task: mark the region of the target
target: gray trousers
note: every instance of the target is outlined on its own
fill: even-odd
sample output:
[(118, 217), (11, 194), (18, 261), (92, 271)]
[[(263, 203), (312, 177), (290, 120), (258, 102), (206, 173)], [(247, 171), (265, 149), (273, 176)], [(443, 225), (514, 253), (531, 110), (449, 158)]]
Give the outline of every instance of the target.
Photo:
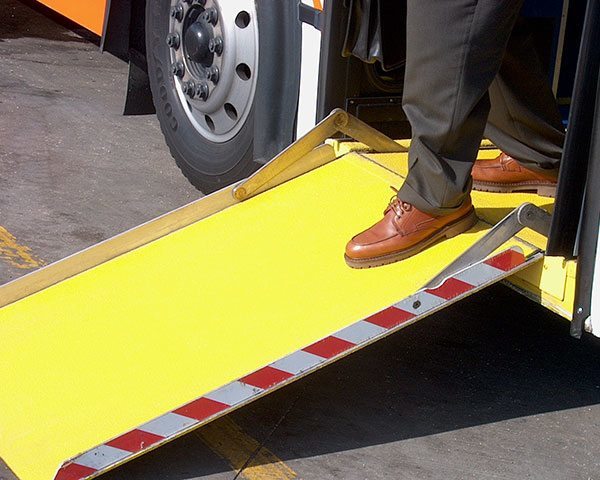
[(564, 131), (554, 97), (525, 27), (518, 16), (523, 0), (407, 0), (407, 57), (403, 107), (411, 125), (413, 134), (409, 157), (409, 174), (398, 194), (399, 198), (426, 212), (437, 215), (450, 213), (461, 205), (471, 189), (471, 171), (484, 132), (499, 148), (534, 170), (544, 169), (547, 174), (557, 175), (564, 137)]

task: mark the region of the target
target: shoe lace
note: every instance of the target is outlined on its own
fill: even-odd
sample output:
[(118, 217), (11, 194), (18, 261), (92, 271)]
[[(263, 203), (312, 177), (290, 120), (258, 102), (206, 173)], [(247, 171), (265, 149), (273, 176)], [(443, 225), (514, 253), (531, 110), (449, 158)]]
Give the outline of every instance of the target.
[(401, 201), (397, 196), (398, 190), (393, 187), (389, 187), (394, 191), (394, 195), (390, 199), (387, 207), (384, 213), (385, 215), (391, 208), (399, 218), (403, 214), (412, 210), (413, 206), (406, 202)]

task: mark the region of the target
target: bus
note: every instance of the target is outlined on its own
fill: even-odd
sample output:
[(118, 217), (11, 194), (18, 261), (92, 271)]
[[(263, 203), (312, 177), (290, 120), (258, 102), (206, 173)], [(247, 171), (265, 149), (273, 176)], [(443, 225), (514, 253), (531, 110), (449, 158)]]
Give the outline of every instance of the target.
[[(404, 75), (406, 2), (374, 0), (279, 0), (86, 0), (36, 0), (100, 36), (101, 49), (129, 62), (129, 80), (124, 109), (126, 114), (156, 113), (166, 142), (177, 165), (193, 185), (208, 194), (247, 177), (337, 108), (341, 108), (393, 138), (410, 138), (410, 127), (401, 108)], [(567, 0), (525, 0), (522, 15), (531, 27), (532, 36), (568, 129), (552, 226), (546, 255), (570, 259), (579, 258), (572, 331), (578, 337), (585, 329), (600, 333), (600, 319), (596, 314), (597, 328), (591, 325), (592, 284), (598, 239), (598, 202), (596, 190), (588, 187), (598, 183), (596, 140), (600, 123), (596, 109), (600, 33), (598, 0), (577, 3)], [(575, 181), (581, 188), (569, 188)]]

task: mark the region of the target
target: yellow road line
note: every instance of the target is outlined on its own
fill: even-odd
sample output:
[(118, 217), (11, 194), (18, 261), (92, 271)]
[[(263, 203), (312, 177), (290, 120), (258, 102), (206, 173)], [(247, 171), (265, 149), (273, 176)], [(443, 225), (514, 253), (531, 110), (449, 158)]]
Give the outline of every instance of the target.
[(12, 266), (21, 269), (33, 269), (43, 266), (44, 262), (35, 256), (29, 247), (19, 244), (14, 236), (7, 230), (0, 226), (0, 259), (4, 260)]
[[(242, 468), (241, 476), (247, 480), (289, 480), (297, 478), (297, 474), (273, 453), (261, 445), (254, 439), (249, 436), (227, 415), (203, 427), (198, 431), (198, 435), (208, 447), (221, 457), (226, 460), (238, 474)], [(245, 465), (249, 458), (254, 455), (253, 459)]]

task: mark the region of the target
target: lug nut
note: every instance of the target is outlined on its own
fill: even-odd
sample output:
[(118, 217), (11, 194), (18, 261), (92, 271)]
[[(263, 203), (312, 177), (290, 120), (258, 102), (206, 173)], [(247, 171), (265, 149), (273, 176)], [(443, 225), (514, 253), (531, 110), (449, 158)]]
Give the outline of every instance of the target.
[(208, 99), (210, 92), (208, 84), (204, 82), (203, 82), (195, 86), (195, 95), (200, 99), (204, 101)]
[(174, 49), (178, 49), (180, 45), (180, 39), (179, 34), (175, 33), (171, 33), (167, 35), (167, 45), (172, 48)]
[(206, 70), (206, 75), (208, 80), (213, 82), (215, 85), (219, 82), (220, 74), (219, 68), (216, 66), (212, 66)]
[(223, 50), (223, 41), (222, 37), (217, 37), (210, 39), (208, 47), (210, 52), (216, 54), (220, 56), (222, 54)]
[(183, 6), (179, 4), (179, 5), (172, 7), (171, 12), (171, 17), (177, 20), (177, 21), (181, 21), (183, 19), (183, 15), (184, 11)]
[(171, 65), (171, 70), (173, 74), (174, 75), (181, 78), (184, 74), (185, 72), (185, 68), (183, 63), (181, 62), (176, 62)]
[(202, 13), (201, 18), (203, 20), (213, 25), (216, 25), (218, 21), (218, 11), (214, 8), (208, 8)]
[(182, 85), (182, 89), (183, 93), (193, 99), (196, 93), (196, 86), (195, 82), (191, 81), (188, 81)]

